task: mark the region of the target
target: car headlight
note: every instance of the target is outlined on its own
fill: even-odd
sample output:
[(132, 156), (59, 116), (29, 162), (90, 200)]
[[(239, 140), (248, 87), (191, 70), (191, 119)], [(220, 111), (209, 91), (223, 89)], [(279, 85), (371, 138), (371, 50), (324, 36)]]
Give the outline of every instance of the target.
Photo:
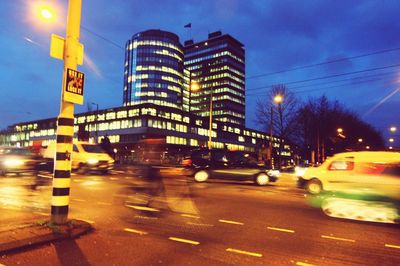
[(5, 160), (4, 163), (5, 166), (12, 167), (23, 165), (25, 163), (21, 160), (15, 159), (7, 159), (9, 160)]
[(92, 164), (93, 165), (98, 163), (100, 161), (97, 159), (88, 159), (87, 162), (88, 164)]
[(301, 167), (297, 167), (296, 165), (295, 170), (296, 177), (297, 176), (303, 176), (305, 173), (306, 169)]
[(270, 176), (274, 176), (278, 177), (280, 175), (280, 171), (278, 170), (270, 170), (266, 173)]

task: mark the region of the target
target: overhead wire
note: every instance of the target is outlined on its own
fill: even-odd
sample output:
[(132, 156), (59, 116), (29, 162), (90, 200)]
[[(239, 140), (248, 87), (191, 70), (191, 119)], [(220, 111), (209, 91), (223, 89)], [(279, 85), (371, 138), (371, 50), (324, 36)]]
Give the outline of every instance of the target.
[(360, 58), (379, 54), (396, 51), (400, 50), (400, 47), (395, 47), (397, 48), (393, 48), (381, 50), (364, 54), (347, 57), (331, 60), (318, 63), (301, 66), (282, 70), (277, 71), (263, 74), (260, 74), (248, 77), (245, 79), (252, 79), (269, 76), (277, 74), (289, 72), (308, 68), (329, 64), (345, 61)]

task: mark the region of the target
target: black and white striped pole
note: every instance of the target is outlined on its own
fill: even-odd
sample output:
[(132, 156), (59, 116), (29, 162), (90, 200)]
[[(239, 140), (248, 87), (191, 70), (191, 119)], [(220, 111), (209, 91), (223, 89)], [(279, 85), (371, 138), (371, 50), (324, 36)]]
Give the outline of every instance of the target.
[(60, 111), (57, 122), (57, 127), (56, 148), (51, 206), (51, 222), (58, 225), (65, 224), (68, 220), (71, 167), (71, 159), (74, 130), (74, 103), (82, 104), (83, 100), (83, 73), (76, 71), (77, 65), (82, 63), (83, 57), (83, 46), (79, 42), (81, 10), (82, 0), (69, 0), (68, 5), (68, 12), (66, 34), (65, 41), (62, 37), (56, 36), (54, 41), (52, 35), (52, 44), (51, 53), (57, 53), (57, 45), (59, 57), (51, 55), (64, 61), (64, 67)]

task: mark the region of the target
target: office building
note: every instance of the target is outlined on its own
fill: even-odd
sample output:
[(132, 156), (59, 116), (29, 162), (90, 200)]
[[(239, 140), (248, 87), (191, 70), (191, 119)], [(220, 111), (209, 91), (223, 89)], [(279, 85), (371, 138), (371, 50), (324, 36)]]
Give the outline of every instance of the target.
[(123, 95), (123, 105), (127, 106), (144, 103), (153, 103), (160, 106), (165, 106), (174, 107), (183, 110), (188, 110), (188, 92), (183, 91), (189, 87), (184, 86), (183, 56), (183, 49), (178, 36), (172, 33), (160, 30), (148, 30), (136, 34), (126, 43), (125, 52), (124, 82)]
[(190, 111), (197, 115), (204, 117), (208, 117), (211, 103), (213, 120), (245, 126), (245, 54), (244, 45), (228, 34), (223, 34), (219, 31), (209, 34), (207, 40), (194, 43), (192, 39), (184, 43), (184, 67), (190, 71), (190, 75), (191, 85), (195, 84), (199, 89), (190, 91), (191, 95), (190, 100)]

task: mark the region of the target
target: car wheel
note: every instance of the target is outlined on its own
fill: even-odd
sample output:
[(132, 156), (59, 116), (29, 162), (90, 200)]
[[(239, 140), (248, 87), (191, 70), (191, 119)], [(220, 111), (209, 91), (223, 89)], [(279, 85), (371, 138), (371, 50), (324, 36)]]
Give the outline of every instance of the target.
[(207, 181), (209, 177), (209, 173), (208, 172), (204, 170), (201, 170), (197, 172), (194, 175), (194, 180), (197, 182), (203, 182)]
[(101, 170), (101, 174), (106, 175), (109, 173), (109, 170)]
[(314, 178), (307, 182), (306, 187), (307, 192), (313, 195), (317, 195), (317, 194), (321, 193), (322, 189), (323, 189), (322, 184), (319, 180)]
[(84, 165), (86, 164), (80, 163), (78, 168), (77, 169), (77, 174), (84, 175), (87, 173), (87, 167)]
[(260, 186), (264, 186), (268, 184), (270, 180), (269, 176), (265, 173), (260, 173), (256, 176), (255, 181), (255, 183)]

